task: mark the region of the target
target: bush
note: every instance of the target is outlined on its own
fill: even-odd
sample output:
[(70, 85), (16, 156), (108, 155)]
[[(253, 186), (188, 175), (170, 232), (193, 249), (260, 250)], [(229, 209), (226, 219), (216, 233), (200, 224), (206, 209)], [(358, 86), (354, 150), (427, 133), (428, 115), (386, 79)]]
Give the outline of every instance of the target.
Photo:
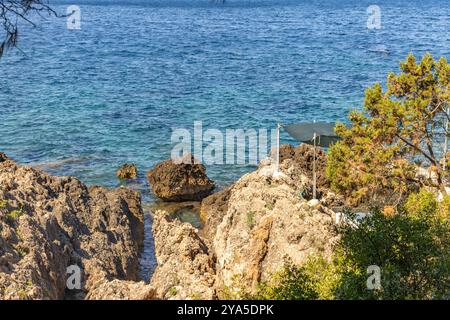
[[(446, 203), (438, 203), (434, 195), (428, 191), (423, 190), (409, 196), (404, 207), (400, 209), (398, 214), (393, 216), (386, 216), (377, 211), (359, 223), (357, 228), (349, 226), (343, 227), (341, 231), (342, 237), (335, 254), (335, 260), (336, 268), (341, 275), (340, 281), (335, 290), (335, 297), (349, 299), (435, 299), (450, 298), (450, 226), (448, 222), (449, 210), (445, 209)], [(367, 290), (366, 285), (367, 276), (366, 271), (369, 265), (377, 265), (381, 270), (381, 282), (382, 288), (378, 290)], [(443, 210), (447, 210), (443, 216)]]
[[(296, 266), (290, 261), (285, 262), (285, 266), (268, 281), (261, 283), (255, 295), (244, 295), (244, 297), (254, 299), (290, 299), (294, 300), (313, 299), (450, 299), (450, 240), (449, 209), (450, 197), (446, 197), (441, 203), (437, 201), (435, 195), (422, 189), (419, 193), (410, 195), (404, 206), (399, 209), (397, 214), (387, 216), (380, 211), (374, 210), (371, 215), (355, 224), (340, 227), (341, 238), (335, 249), (332, 262), (328, 262), (322, 258), (313, 257), (304, 266)], [(367, 289), (368, 266), (379, 266), (381, 274), (381, 288), (373, 290)], [(356, 218), (348, 213), (348, 219)]]
[(307, 300), (318, 299), (319, 295), (316, 291), (315, 285), (311, 278), (308, 275), (307, 271), (304, 267), (296, 266), (290, 260), (286, 260), (282, 270), (274, 274), (272, 278), (268, 281), (260, 283), (255, 294), (242, 294), (246, 299), (259, 300)]

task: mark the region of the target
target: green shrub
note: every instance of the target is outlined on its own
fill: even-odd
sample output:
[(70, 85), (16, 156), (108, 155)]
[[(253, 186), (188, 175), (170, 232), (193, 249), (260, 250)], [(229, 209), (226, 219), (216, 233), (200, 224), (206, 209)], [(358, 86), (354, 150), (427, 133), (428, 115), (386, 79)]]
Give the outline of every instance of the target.
[[(403, 207), (399, 208), (399, 213), (389, 217), (376, 210), (355, 225), (345, 225), (340, 228), (341, 237), (335, 248), (331, 263), (320, 257), (312, 257), (303, 266), (295, 266), (291, 261), (287, 261), (282, 269), (273, 275), (270, 280), (260, 283), (255, 294), (245, 294), (240, 296), (252, 299), (298, 300), (309, 299), (450, 299), (450, 253), (449, 196), (439, 203), (432, 193), (422, 190), (418, 193), (410, 195)], [(367, 285), (368, 276), (367, 269), (373, 265), (379, 266), (381, 273), (381, 288), (376, 290), (368, 290)], [(353, 215), (347, 211), (348, 219), (354, 219)]]
[(178, 292), (176, 288), (177, 287), (171, 287), (168, 291), (169, 295), (173, 297), (174, 296), (176, 296)]
[(6, 200), (0, 200), (0, 209), (1, 209), (5, 208), (8, 203), (8, 201)]
[(404, 206), (404, 210), (406, 211), (409, 216), (413, 217), (427, 219), (425, 218), (435, 216), (438, 209), (438, 202), (435, 195), (431, 192), (424, 189), (422, 189), (419, 193), (411, 194), (408, 198)]
[[(440, 206), (431, 194), (425, 191), (409, 196), (404, 207), (399, 209), (400, 213), (394, 216), (386, 216), (377, 211), (360, 222), (357, 227), (347, 226), (341, 229), (341, 239), (335, 254), (335, 259), (334, 263), (341, 278), (334, 291), (337, 298), (352, 299), (429, 299), (450, 298), (450, 230), (448, 220), (440, 218)], [(382, 288), (378, 290), (368, 290), (366, 286), (367, 275), (366, 270), (369, 265), (377, 265), (381, 270), (381, 282)]]
[(15, 210), (11, 211), (7, 214), (8, 218), (13, 219), (11, 220), (15, 220), (17, 219), (23, 214), (22, 210)]
[(318, 299), (319, 297), (315, 289), (314, 284), (309, 277), (305, 268), (294, 265), (291, 261), (287, 260), (282, 270), (274, 274), (272, 278), (269, 281), (260, 283), (255, 294), (247, 294), (245, 298), (260, 300), (305, 300)]

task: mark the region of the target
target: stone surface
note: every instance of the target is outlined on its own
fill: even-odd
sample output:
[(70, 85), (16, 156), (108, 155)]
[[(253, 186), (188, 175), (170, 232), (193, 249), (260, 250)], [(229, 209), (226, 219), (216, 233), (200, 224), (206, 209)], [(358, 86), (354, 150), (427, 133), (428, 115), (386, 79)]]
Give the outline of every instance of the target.
[[(301, 171), (303, 175), (307, 176), (311, 181), (306, 189), (307, 194), (312, 187), (314, 147), (308, 144), (301, 144), (296, 147), (288, 144), (280, 145), (280, 163), (281, 163), (288, 159), (293, 160)], [(318, 193), (322, 194), (327, 192), (329, 186), (329, 182), (325, 175), (325, 171), (327, 159), (327, 154), (320, 148), (316, 146), (316, 163), (317, 183)], [(274, 157), (274, 150), (271, 151), (271, 156)]]
[[(305, 263), (311, 255), (320, 255), (328, 259), (331, 255), (333, 245), (338, 237), (334, 223), (334, 216), (330, 210), (324, 210), (318, 202), (312, 208), (299, 194), (304, 184), (308, 182), (308, 178), (302, 175), (298, 166), (294, 161), (287, 159), (280, 167), (282, 173), (273, 178), (274, 167), (261, 167), (256, 171), (245, 175), (234, 184), (230, 191), (229, 197), (221, 222), (214, 221), (217, 226), (217, 232), (209, 232), (206, 236), (215, 235), (211, 242), (211, 251), (215, 253), (216, 265), (216, 275), (215, 288), (219, 297), (223, 296), (224, 288), (245, 288), (249, 290), (255, 289), (259, 281), (265, 280), (282, 267), (285, 258), (290, 258), (294, 263), (299, 264)], [(205, 219), (218, 219), (215, 215), (209, 213)]]
[(193, 158), (191, 156), (191, 163), (176, 163), (172, 160), (167, 160), (158, 164), (151, 170), (147, 174), (148, 180), (155, 195), (165, 201), (175, 201), (179, 202), (186, 201), (200, 201), (207, 196), (211, 194), (215, 187), (215, 183), (207, 177), (205, 167), (200, 164), (194, 164)]
[[(69, 177), (55, 177), (32, 168), (18, 165), (12, 161), (2, 161), (0, 167), (0, 299), (49, 299), (82, 298), (99, 284), (98, 278), (104, 286), (115, 279), (133, 281), (138, 279), (138, 254), (143, 238), (143, 214), (138, 193), (124, 188), (111, 190), (100, 187), (87, 187), (75, 178)], [(66, 289), (67, 267), (73, 265), (80, 266), (82, 273), (82, 287), (79, 291)]]
[[(211, 299), (226, 297), (225, 290), (255, 289), (259, 281), (266, 280), (283, 267), (284, 259), (289, 258), (296, 264), (304, 264), (312, 254), (329, 258), (334, 244), (338, 237), (334, 224), (334, 212), (322, 206), (336, 197), (328, 192), (326, 197), (312, 206), (300, 195), (310, 181), (297, 159), (287, 158), (282, 161), (279, 173), (271, 163), (243, 176), (231, 186), (203, 200), (199, 211), (205, 227), (200, 231), (189, 224), (175, 219), (173, 214), (186, 207), (194, 207), (193, 203), (184, 203), (182, 208), (171, 205), (158, 207), (173, 213), (156, 210), (153, 219), (153, 234), (158, 265), (149, 285), (138, 281), (138, 253), (143, 240), (143, 216), (139, 194), (124, 188), (110, 190), (99, 187), (88, 188), (76, 179), (68, 177), (54, 177), (31, 168), (17, 165), (12, 161), (0, 162), (0, 201), (0, 218), (0, 299)], [(82, 270), (82, 289), (78, 291), (66, 290), (66, 267), (77, 264)], [(172, 171), (168, 176), (179, 176)]]
[(121, 166), (116, 173), (117, 177), (120, 179), (136, 179), (137, 177), (137, 168), (135, 164), (125, 164)]
[[(317, 200), (312, 207), (300, 195), (309, 180), (295, 160), (285, 158), (280, 167), (281, 173), (275, 174), (275, 165), (262, 166), (256, 171), (245, 175), (231, 186), (204, 199), (201, 206), (201, 217), (204, 222), (203, 230), (199, 233), (189, 225), (170, 220), (168, 215), (160, 212), (155, 218), (154, 230), (156, 252), (159, 266), (152, 280), (152, 284), (158, 292), (158, 296), (166, 298), (175, 298), (192, 297), (192, 292), (203, 292), (202, 297), (227, 297), (231, 290), (254, 290), (260, 281), (267, 279), (282, 268), (285, 258), (290, 258), (296, 264), (303, 264), (313, 255), (320, 255), (329, 260), (333, 246), (338, 237), (334, 222), (334, 212), (324, 207)], [(205, 278), (199, 286), (198, 277), (190, 277), (200, 269)], [(212, 282), (215, 290), (207, 289)]]
[(215, 279), (214, 274), (214, 262), (210, 254), (207, 246), (198, 234), (198, 231), (188, 223), (183, 223), (177, 220), (171, 219), (169, 215), (163, 211), (156, 211), (154, 215), (153, 230), (155, 242), (155, 247), (158, 264), (150, 284), (155, 288), (157, 296), (166, 299), (215, 299), (214, 283)]
[(231, 194), (232, 186), (213, 194), (206, 198), (201, 202), (200, 213), (200, 218), (203, 224), (203, 227), (201, 231), (202, 236), (209, 240), (214, 238), (217, 230), (217, 226), (219, 225), (228, 209), (228, 202)]
[(142, 281), (140, 282), (130, 281), (115, 279), (111, 281), (108, 281), (104, 278), (100, 278), (93, 284), (91, 289), (86, 296), (86, 300), (152, 300), (156, 298), (156, 294), (154, 289), (150, 286), (146, 284)]

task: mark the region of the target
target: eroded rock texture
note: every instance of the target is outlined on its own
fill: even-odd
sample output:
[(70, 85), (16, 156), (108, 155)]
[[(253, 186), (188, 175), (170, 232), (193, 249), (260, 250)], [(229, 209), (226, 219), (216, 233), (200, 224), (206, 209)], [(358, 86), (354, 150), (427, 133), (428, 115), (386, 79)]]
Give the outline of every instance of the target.
[(168, 214), (164, 211), (157, 211), (154, 215), (153, 229), (158, 266), (152, 278), (151, 284), (155, 289), (158, 297), (165, 299), (215, 299), (214, 283), (215, 279), (214, 262), (207, 246), (198, 234), (198, 231), (188, 223), (183, 223), (178, 220), (172, 220)]
[(172, 160), (168, 160), (161, 162), (148, 172), (147, 177), (153, 191), (156, 196), (165, 201), (174, 201), (178, 202), (187, 201), (200, 201), (207, 196), (211, 194), (215, 187), (215, 183), (207, 177), (205, 168), (203, 165), (194, 163), (194, 159), (192, 157), (190, 163), (176, 163)]
[[(154, 230), (158, 268), (151, 282), (163, 298), (192, 297), (193, 293), (202, 292), (201, 298), (225, 297), (224, 292), (243, 289), (251, 292), (261, 280), (265, 280), (283, 267), (286, 257), (300, 265), (306, 262), (311, 256), (320, 255), (326, 258), (330, 258), (333, 246), (338, 237), (333, 220), (333, 212), (319, 204), (311, 207), (301, 195), (302, 190), (310, 181), (303, 173), (303, 168), (297, 164), (295, 160), (288, 158), (281, 163), (281, 174), (275, 174), (273, 165), (262, 166), (256, 171), (245, 175), (230, 187), (208, 197), (201, 202), (201, 217), (204, 222), (203, 230), (198, 232), (188, 224), (170, 220), (168, 215), (163, 212), (158, 213), (155, 219)], [(212, 282), (214, 291), (209, 290)]]
[[(123, 287), (129, 287), (130, 281), (138, 280), (138, 257), (143, 238), (143, 215), (139, 194), (131, 190), (123, 188), (112, 190), (100, 187), (87, 187), (75, 178), (69, 177), (55, 177), (27, 166), (21, 166), (3, 156), (0, 165), (0, 299), (82, 299), (91, 291), (100, 287), (118, 286), (123, 280)], [(73, 265), (79, 266), (82, 272), (82, 290), (68, 290), (66, 286), (67, 274), (67, 267)], [(108, 299), (107, 295), (90, 294), (91, 298), (101, 297)], [(151, 295), (142, 295), (147, 298)]]

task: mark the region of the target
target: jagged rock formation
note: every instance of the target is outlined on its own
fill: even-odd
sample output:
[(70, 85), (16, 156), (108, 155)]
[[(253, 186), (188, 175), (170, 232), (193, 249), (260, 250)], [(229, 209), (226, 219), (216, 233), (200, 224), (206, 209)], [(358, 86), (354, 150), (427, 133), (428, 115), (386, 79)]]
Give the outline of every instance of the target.
[[(289, 144), (285, 144), (280, 146), (280, 163), (288, 159), (293, 160), (304, 175), (312, 180), (314, 152), (314, 146), (307, 144), (301, 144), (296, 147)], [(316, 163), (317, 183), (317, 187), (322, 191), (327, 191), (325, 189), (329, 188), (329, 182), (325, 175), (325, 171), (327, 159), (327, 154), (320, 148), (316, 146)], [(272, 154), (274, 151), (272, 149)]]
[(189, 224), (174, 220), (164, 211), (156, 211), (154, 215), (153, 229), (158, 266), (152, 278), (151, 284), (155, 289), (158, 297), (165, 299), (215, 299), (214, 284), (214, 264), (207, 246), (197, 233), (198, 231)]
[(285, 160), (280, 168), (284, 174), (274, 177), (273, 172), (273, 167), (264, 167), (255, 172), (245, 175), (233, 186), (226, 211), (212, 241), (214, 252), (217, 257), (216, 270), (216, 288), (220, 297), (220, 292), (224, 287), (233, 288), (241, 286), (251, 289), (255, 288), (259, 281), (265, 280), (281, 268), (285, 258), (290, 258), (295, 264), (302, 264), (312, 255), (321, 255), (328, 259), (331, 255), (333, 245), (337, 237), (332, 212), (319, 206), (315, 208), (310, 208), (306, 201), (299, 196), (300, 185), (299, 180), (307, 184), (308, 178), (299, 176), (294, 163)]
[[(130, 292), (140, 285), (131, 282), (138, 279), (138, 255), (143, 238), (143, 216), (139, 193), (123, 188), (111, 190), (100, 187), (88, 188), (75, 178), (69, 177), (55, 177), (29, 167), (19, 165), (3, 157), (0, 166), (0, 299), (45, 299), (84, 298), (87, 293), (90, 298), (108, 298), (106, 291), (98, 295), (99, 288), (128, 288)], [(68, 290), (66, 286), (67, 274), (67, 267), (73, 265), (80, 267), (82, 272), (82, 290)], [(149, 298), (150, 294), (140, 295)], [(148, 292), (148, 288), (142, 291)]]
[(178, 202), (187, 201), (200, 201), (207, 196), (211, 194), (215, 187), (215, 183), (207, 177), (205, 167), (200, 164), (195, 164), (193, 157), (189, 154), (190, 160), (188, 164), (187, 161), (181, 161), (177, 163), (170, 159), (159, 163), (151, 170), (147, 174), (148, 180), (155, 195), (165, 201), (174, 201)]
[(221, 222), (224, 216), (228, 209), (228, 204), (231, 194), (232, 186), (213, 194), (205, 199), (201, 202), (200, 213), (200, 218), (203, 223), (203, 227), (201, 231), (202, 236), (209, 240), (214, 239), (217, 227)]
[(135, 164), (125, 164), (121, 166), (116, 173), (116, 176), (120, 179), (136, 179), (137, 177), (137, 168)]
[(282, 174), (274, 175), (274, 165), (262, 166), (256, 171), (245, 175), (232, 186), (203, 200), (201, 208), (201, 217), (204, 222), (204, 228), (199, 232), (188, 224), (170, 220), (170, 215), (161, 211), (155, 215), (154, 231), (156, 252), (158, 259), (158, 267), (152, 279), (152, 284), (158, 292), (158, 296), (165, 298), (192, 298), (192, 294), (197, 293), (200, 298), (225, 297), (229, 290), (254, 289), (259, 281), (264, 280), (283, 267), (284, 259), (289, 257), (294, 263), (302, 264), (312, 255), (321, 255), (328, 259), (331, 255), (332, 247), (338, 236), (335, 230), (333, 212), (321, 206), (310, 207), (307, 201), (300, 196), (301, 190), (309, 181), (295, 161), (287, 158), (281, 165)]
[[(253, 289), (259, 281), (266, 279), (283, 266), (284, 258), (289, 257), (294, 263), (302, 264), (312, 255), (330, 256), (334, 242), (338, 237), (333, 224), (333, 212), (319, 204), (311, 207), (301, 194), (310, 181), (295, 158), (284, 158), (280, 167), (282, 173), (275, 174), (273, 165), (261, 165), (257, 171), (245, 175), (233, 185), (203, 200), (200, 211), (204, 226), (201, 232), (188, 223), (181, 222), (165, 211), (155, 211), (153, 222), (153, 233), (158, 266), (149, 285), (138, 281), (138, 253), (143, 240), (143, 215), (139, 196), (136, 192), (123, 188), (112, 190), (99, 187), (88, 188), (76, 179), (69, 177), (54, 177), (29, 167), (20, 166), (0, 154), (0, 299), (212, 299), (224, 297), (224, 289)], [(208, 194), (213, 184), (198, 165), (173, 168), (173, 164), (166, 164), (173, 171), (163, 174), (165, 164), (149, 174), (157, 185), (160, 181), (155, 178), (165, 177), (163, 190), (171, 188), (170, 179), (174, 179), (176, 192), (167, 192), (169, 199), (180, 199), (180, 194)], [(78, 265), (82, 272), (82, 289), (78, 291), (67, 290), (67, 266)], [(328, 197), (323, 197), (322, 204), (328, 203)], [(200, 188), (197, 179), (204, 181)]]

